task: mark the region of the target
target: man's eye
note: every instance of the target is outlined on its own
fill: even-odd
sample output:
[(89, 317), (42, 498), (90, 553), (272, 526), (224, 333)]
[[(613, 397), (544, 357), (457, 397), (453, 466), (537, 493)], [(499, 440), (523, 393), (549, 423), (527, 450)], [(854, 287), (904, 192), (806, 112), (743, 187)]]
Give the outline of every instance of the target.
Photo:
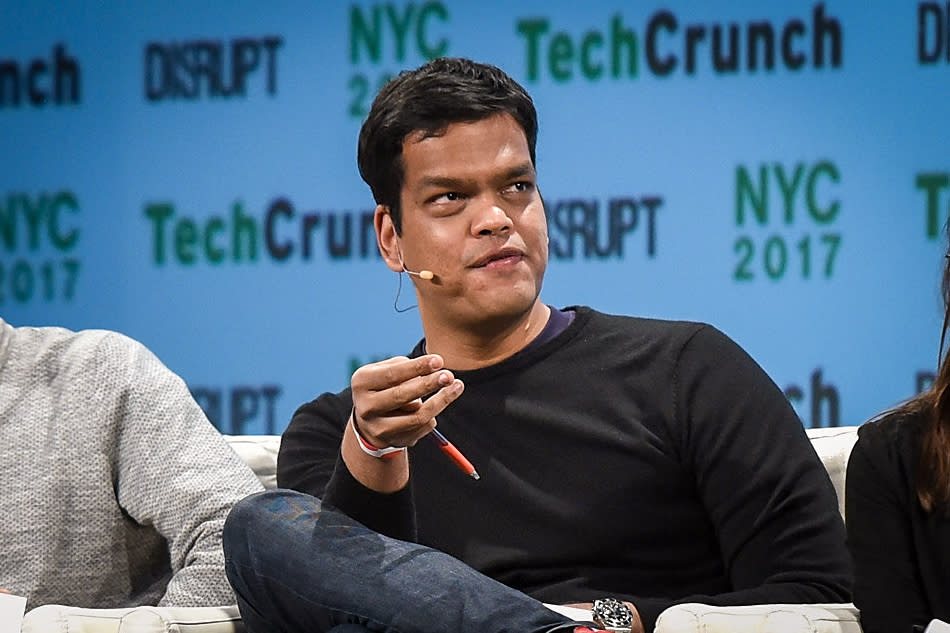
[(454, 192), (446, 192), (433, 196), (429, 201), (433, 203), (448, 202), (452, 202), (460, 200), (462, 197), (460, 193)]
[(509, 188), (515, 192), (522, 193), (527, 192), (532, 190), (533, 184), (529, 182), (524, 181), (513, 183)]

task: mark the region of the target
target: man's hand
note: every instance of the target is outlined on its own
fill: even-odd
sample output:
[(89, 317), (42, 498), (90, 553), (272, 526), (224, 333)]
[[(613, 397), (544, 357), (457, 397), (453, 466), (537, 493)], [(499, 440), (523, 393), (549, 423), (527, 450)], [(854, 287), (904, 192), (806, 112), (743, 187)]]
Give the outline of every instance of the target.
[[(412, 446), (436, 426), (436, 417), (463, 392), (463, 383), (443, 368), (443, 360), (439, 355), (430, 354), (418, 358), (396, 357), (363, 366), (356, 370), (350, 380), (354, 407), (350, 422), (369, 444), (378, 448), (393, 446)], [(344, 435), (342, 451), (344, 461), (353, 476), (367, 487), (380, 492), (392, 492), (405, 486), (408, 481), (408, 460), (404, 454), (388, 459), (379, 459), (366, 454), (360, 447), (354, 434), (348, 430)], [(430, 394), (429, 398), (423, 402), (422, 398)]]
[[(443, 359), (434, 353), (417, 358), (396, 357), (360, 367), (351, 378), (355, 421), (358, 429), (365, 439), (375, 446), (411, 446), (437, 426), (435, 417), (462, 393), (463, 385), (449, 370), (443, 370)], [(435, 393), (423, 403), (422, 397)]]

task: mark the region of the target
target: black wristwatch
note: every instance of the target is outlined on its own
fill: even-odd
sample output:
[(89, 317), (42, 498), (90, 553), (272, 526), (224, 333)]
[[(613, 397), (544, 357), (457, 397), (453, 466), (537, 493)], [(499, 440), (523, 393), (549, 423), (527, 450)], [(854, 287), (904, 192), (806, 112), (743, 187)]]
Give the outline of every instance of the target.
[(593, 602), (592, 615), (594, 622), (605, 630), (617, 633), (632, 633), (633, 615), (631, 609), (623, 602), (614, 598), (606, 598), (598, 599)]

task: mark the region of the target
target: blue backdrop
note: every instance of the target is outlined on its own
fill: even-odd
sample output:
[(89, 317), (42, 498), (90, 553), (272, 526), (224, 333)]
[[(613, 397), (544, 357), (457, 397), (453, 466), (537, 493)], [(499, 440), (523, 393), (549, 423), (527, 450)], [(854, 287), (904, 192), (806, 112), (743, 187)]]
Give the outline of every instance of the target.
[[(806, 426), (859, 423), (925, 386), (936, 364), (942, 309), (939, 288), (950, 187), (946, 106), (950, 92), (950, 4), (929, 2), (606, 2), (330, 2), (230, 3), (0, 1), (0, 316), (14, 324), (116, 329), (144, 342), (187, 382), (218, 428), (229, 433), (281, 432), (296, 406), (324, 391), (344, 388), (355, 365), (409, 351), (421, 334), (416, 313), (393, 311), (397, 279), (378, 259), (370, 221), (374, 203), (355, 166), (356, 135), (371, 99), (385, 78), (437, 55), (467, 56), (501, 66), (533, 93), (539, 112), (538, 170), (549, 218), (552, 254), (542, 298), (554, 305), (587, 304), (608, 312), (710, 321), (749, 351), (789, 396)], [(412, 304), (408, 279), (400, 302)]]

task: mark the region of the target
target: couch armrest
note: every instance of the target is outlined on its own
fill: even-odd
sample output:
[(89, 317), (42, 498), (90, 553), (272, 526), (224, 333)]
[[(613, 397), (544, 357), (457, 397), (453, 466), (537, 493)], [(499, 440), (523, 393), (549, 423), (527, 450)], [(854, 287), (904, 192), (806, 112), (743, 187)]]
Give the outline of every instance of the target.
[(779, 604), (721, 607), (692, 603), (673, 605), (661, 613), (657, 621), (655, 633), (861, 633), (858, 610), (850, 603), (802, 604)]
[(272, 489), (277, 487), (276, 466), (280, 445), (281, 435), (224, 435), (225, 439), (238, 456), (251, 468), (261, 481), (265, 488)]
[(163, 607), (145, 606), (116, 609), (100, 609), (72, 607), (57, 605), (43, 605), (28, 612), (24, 618), (20, 633), (243, 633), (244, 629), (237, 606), (207, 607)]

